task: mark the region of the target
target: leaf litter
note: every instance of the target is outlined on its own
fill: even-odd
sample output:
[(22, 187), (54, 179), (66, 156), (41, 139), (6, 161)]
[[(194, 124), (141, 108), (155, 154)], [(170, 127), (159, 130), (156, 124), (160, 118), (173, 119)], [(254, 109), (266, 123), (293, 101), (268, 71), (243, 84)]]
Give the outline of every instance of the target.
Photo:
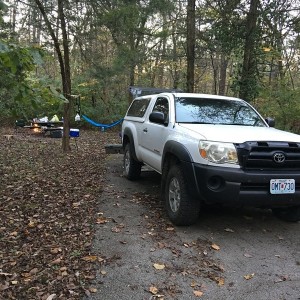
[[(97, 264), (109, 263), (113, 258), (102, 258), (91, 253), (91, 245), (94, 234), (94, 225), (108, 223), (108, 219), (97, 214), (97, 200), (103, 188), (105, 171), (103, 162), (106, 156), (104, 146), (108, 143), (115, 143), (119, 139), (117, 132), (82, 131), (80, 137), (77, 142), (78, 148), (70, 141), (72, 152), (64, 154), (61, 149), (61, 139), (45, 137), (27, 132), (14, 133), (12, 129), (0, 128), (0, 135), (2, 139), (0, 145), (0, 289), (1, 299), (39, 299), (43, 300), (60, 299), (78, 299), (89, 293), (95, 293), (96, 289), (91, 286), (91, 281), (95, 276)], [(7, 140), (2, 137), (10, 131), (14, 139)]]

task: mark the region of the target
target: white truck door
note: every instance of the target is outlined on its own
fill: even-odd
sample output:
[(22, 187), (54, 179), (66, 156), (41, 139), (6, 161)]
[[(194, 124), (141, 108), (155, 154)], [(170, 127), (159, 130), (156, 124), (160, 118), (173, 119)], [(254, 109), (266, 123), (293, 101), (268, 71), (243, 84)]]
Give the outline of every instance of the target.
[(143, 161), (148, 165), (157, 171), (161, 173), (161, 161), (163, 149), (169, 133), (169, 100), (165, 97), (158, 97), (151, 112), (156, 111), (163, 112), (165, 117), (166, 125), (154, 123), (149, 121), (149, 114), (147, 119), (143, 124), (141, 128), (141, 132), (140, 145), (142, 150), (141, 153)]

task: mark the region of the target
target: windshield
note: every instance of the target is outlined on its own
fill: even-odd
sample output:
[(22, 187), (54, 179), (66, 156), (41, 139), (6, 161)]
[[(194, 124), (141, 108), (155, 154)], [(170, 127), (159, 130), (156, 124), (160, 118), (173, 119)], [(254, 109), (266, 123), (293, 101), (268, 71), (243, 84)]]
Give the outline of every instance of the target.
[(234, 125), (256, 126), (265, 127), (266, 125), (258, 114), (244, 101), (220, 99), (200, 98), (177, 98), (175, 103), (176, 115), (176, 122), (181, 123), (215, 124)]

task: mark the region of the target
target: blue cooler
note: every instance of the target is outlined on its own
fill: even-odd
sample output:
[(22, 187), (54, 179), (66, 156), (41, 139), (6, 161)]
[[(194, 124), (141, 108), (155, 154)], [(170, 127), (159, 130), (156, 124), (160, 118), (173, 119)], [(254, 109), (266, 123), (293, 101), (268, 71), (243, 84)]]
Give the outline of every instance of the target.
[(79, 137), (79, 129), (72, 129), (71, 127), (70, 132), (70, 137)]

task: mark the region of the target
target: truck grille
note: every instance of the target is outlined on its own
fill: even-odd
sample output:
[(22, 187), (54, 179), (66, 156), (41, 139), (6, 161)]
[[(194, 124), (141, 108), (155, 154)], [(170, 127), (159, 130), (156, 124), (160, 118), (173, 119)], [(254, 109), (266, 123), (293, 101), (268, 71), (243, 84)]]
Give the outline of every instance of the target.
[(300, 143), (288, 142), (271, 142), (247, 142), (240, 144), (236, 144), (237, 151), (238, 155), (239, 163), (242, 168), (247, 170), (252, 169), (269, 170), (267, 169), (276, 170), (291, 170), (300, 169)]

